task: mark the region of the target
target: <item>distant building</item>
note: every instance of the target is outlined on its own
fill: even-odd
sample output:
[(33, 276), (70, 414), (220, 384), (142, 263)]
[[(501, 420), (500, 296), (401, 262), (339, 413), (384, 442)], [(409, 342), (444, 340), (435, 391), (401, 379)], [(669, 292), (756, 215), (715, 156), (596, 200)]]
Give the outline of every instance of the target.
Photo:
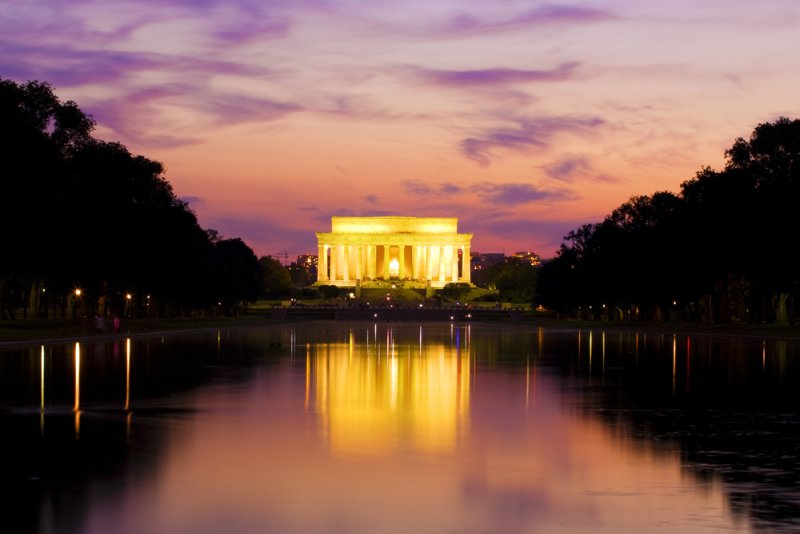
[(316, 255), (306, 254), (297, 255), (297, 261), (288, 266), (288, 268), (294, 284), (299, 287), (304, 287), (309, 285), (316, 281), (318, 274), (317, 270), (318, 258)]
[(306, 269), (312, 269), (316, 272), (317, 267), (318, 263), (318, 256), (309, 254), (301, 254), (297, 256), (296, 264), (299, 266), (305, 266)]
[(505, 262), (505, 253), (482, 253), (474, 252), (471, 259), (472, 270), (477, 271), (485, 270), (491, 266)]
[(295, 269), (304, 271), (308, 276), (312, 282), (318, 277), (318, 258), (316, 255), (306, 254), (300, 254), (297, 257), (296, 263), (289, 267), (294, 267)]
[(511, 256), (516, 259), (521, 260), (531, 265), (536, 266), (541, 264), (541, 259), (539, 255), (534, 252), (526, 251), (518, 251)]

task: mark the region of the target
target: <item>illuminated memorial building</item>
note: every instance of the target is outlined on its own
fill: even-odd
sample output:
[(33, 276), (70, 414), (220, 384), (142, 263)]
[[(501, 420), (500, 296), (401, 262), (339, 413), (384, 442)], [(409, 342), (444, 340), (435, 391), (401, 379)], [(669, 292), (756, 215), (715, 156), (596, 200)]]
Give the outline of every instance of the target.
[(451, 282), (470, 282), (470, 245), (472, 233), (457, 233), (457, 218), (426, 218), (391, 216), (367, 217), (341, 217), (333, 216), (331, 232), (318, 232), (318, 283), (345, 287), (366, 285), (373, 281), (397, 279), (410, 281), (424, 287), (440, 288)]

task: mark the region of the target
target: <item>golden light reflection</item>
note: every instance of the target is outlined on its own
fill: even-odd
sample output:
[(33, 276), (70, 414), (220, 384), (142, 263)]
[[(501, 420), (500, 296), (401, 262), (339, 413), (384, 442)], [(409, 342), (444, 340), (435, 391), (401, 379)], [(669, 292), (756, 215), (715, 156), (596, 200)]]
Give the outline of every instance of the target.
[(601, 335), (601, 363), (602, 367), (601, 372), (603, 377), (604, 377), (606, 362), (606, 334), (604, 331)]
[(687, 336), (686, 343), (686, 375), (687, 379), (686, 386), (687, 392), (689, 389), (690, 382), (689, 380), (691, 373), (691, 338)]
[(75, 347), (74, 364), (75, 362), (75, 382), (74, 405), (73, 409), (75, 417), (75, 431), (76, 439), (80, 434), (80, 355), (80, 346), (79, 342), (76, 342)]
[(44, 436), (45, 412), (45, 348), (42, 344), (40, 354), (40, 434)]
[(386, 337), (386, 355), (370, 355), (365, 346), (355, 343), (352, 331), (348, 343), (335, 343), (315, 345), (307, 360), (307, 383), (312, 385), (316, 410), (323, 419), (330, 448), (337, 453), (385, 454), (403, 448), (435, 453), (452, 451), (468, 421), (470, 385), (470, 364), (468, 351), (459, 351), (457, 344), (427, 344), (423, 352), (415, 354), (417, 345), (397, 345), (389, 328)]
[(74, 356), (75, 378), (74, 404), (73, 411), (79, 411), (80, 407), (80, 344), (76, 341)]
[(526, 362), (526, 383), (525, 387), (526, 391), (525, 402), (525, 409), (527, 413), (531, 405), (531, 396), (535, 401), (536, 391), (536, 366), (531, 367), (529, 359)]
[(311, 363), (311, 352), (310, 345), (308, 342), (306, 345), (306, 378), (305, 389), (304, 410), (308, 412), (309, 406), (310, 393)]
[(543, 353), (543, 330), (540, 326), (537, 330), (537, 342), (538, 356), (541, 357)]
[(677, 340), (676, 335), (673, 335), (672, 354), (672, 392), (674, 396), (676, 388), (676, 375), (677, 353)]
[(42, 344), (40, 354), (40, 409), (43, 413), (45, 409), (45, 348)]
[(131, 342), (130, 338), (126, 338), (126, 385), (125, 404), (124, 408), (127, 412), (130, 408), (130, 388), (131, 366)]

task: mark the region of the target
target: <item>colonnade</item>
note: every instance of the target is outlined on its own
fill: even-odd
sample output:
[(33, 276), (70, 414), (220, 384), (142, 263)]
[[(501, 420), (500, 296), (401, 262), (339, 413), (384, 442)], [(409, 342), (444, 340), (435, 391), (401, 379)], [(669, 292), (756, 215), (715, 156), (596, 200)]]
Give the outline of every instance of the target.
[(428, 218), (393, 216), (359, 217), (341, 217), (333, 216), (331, 226), (331, 232), (318, 232), (318, 283), (342, 286), (351, 286), (374, 280), (411, 280), (432, 287), (441, 287), (452, 282), (470, 282), (470, 253), (471, 233), (458, 233), (456, 218)]
[(453, 282), (463, 282), (470, 283), (470, 246), (465, 244), (460, 245), (446, 244), (352, 244), (320, 243), (318, 247), (318, 282), (354, 281), (396, 278), (444, 283)]

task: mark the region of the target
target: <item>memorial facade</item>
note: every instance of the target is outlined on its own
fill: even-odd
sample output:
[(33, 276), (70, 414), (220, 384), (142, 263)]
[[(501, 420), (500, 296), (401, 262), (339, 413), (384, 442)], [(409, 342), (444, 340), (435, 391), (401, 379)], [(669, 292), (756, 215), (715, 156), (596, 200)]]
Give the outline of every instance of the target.
[(318, 232), (318, 283), (345, 287), (359, 285), (366, 282), (395, 279), (416, 282), (427, 287), (442, 288), (448, 283), (457, 282), (470, 283), (470, 248), (472, 233), (457, 233), (457, 218), (426, 218), (391, 216), (367, 217), (341, 217), (333, 216), (331, 232)]

